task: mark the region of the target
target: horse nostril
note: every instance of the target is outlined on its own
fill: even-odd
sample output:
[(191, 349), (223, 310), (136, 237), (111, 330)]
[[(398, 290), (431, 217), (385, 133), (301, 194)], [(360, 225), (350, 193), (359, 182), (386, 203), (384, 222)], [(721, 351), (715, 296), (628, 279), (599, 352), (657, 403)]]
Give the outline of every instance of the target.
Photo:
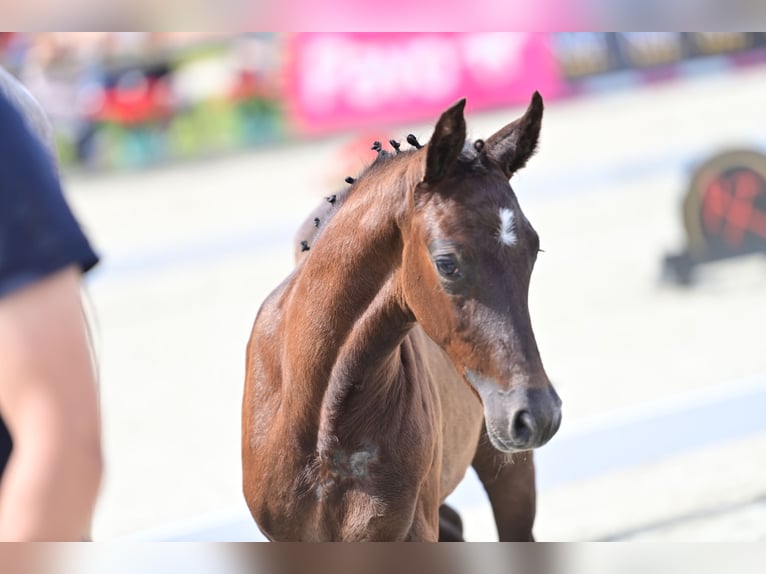
[(555, 416), (552, 426), (550, 434), (551, 437), (556, 434), (556, 433), (560, 427), (562, 416), (561, 410), (557, 410)]
[(511, 430), (511, 435), (514, 442), (519, 445), (527, 445), (532, 442), (532, 440), (534, 433), (534, 421), (528, 410), (520, 410), (514, 415)]

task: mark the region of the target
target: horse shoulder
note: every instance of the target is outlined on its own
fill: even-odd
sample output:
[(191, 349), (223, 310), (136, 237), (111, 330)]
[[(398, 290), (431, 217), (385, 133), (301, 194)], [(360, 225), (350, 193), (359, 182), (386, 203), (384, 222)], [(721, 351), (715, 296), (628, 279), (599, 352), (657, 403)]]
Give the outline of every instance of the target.
[(289, 290), (287, 281), (272, 292), (261, 305), (252, 328), (251, 335), (247, 346), (245, 388), (242, 407), (242, 438), (243, 490), (246, 502), (262, 531), (271, 538), (280, 536), (280, 520), (291, 506), (290, 489), (284, 488), (289, 476), (294, 474), (295, 468), (280, 451), (284, 448), (284, 425), (280, 423), (280, 410), (282, 402), (282, 372), (281, 357), (284, 323), (282, 308), (285, 295)]
[(287, 286), (284, 282), (268, 296), (259, 310), (253, 325), (250, 338), (247, 345), (246, 358), (245, 390), (243, 400), (243, 447), (249, 446), (245, 453), (246, 457), (262, 448), (271, 430), (279, 408), (281, 384), (281, 358), (283, 321), (281, 310), (281, 303)]

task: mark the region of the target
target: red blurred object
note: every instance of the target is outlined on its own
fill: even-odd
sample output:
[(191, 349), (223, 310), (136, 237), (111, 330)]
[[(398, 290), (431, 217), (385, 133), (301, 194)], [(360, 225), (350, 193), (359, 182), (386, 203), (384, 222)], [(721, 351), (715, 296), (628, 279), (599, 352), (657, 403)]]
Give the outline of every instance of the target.
[(270, 96), (263, 82), (260, 78), (258, 74), (250, 70), (242, 70), (239, 75), (237, 82), (230, 92), (229, 96), (232, 101), (240, 101), (257, 98), (265, 98)]
[(173, 114), (170, 89), (166, 80), (159, 78), (147, 78), (133, 87), (126, 88), (118, 86), (105, 90), (103, 103), (99, 110), (95, 113), (93, 119), (104, 122), (111, 122), (126, 125), (137, 124), (169, 118)]

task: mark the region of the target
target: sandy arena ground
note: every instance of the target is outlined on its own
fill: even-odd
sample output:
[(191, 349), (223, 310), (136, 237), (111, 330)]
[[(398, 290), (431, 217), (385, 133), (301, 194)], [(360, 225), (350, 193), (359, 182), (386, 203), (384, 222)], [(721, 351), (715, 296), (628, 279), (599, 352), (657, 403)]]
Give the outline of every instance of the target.
[[(94, 529), (96, 540), (115, 539), (208, 516), (246, 515), (240, 491), (239, 431), (245, 343), (260, 302), (290, 270), (292, 231), (328, 189), (324, 183), (349, 135), (325, 140), (252, 151), (237, 156), (128, 174), (68, 176), (67, 189), (78, 214), (105, 258), (102, 267), (89, 281), (88, 295), (96, 322), (95, 333), (101, 369), (105, 441), (108, 471)], [(690, 162), (725, 146), (766, 144), (766, 68), (754, 68), (729, 76), (708, 76), (690, 81), (548, 105), (540, 152), (512, 182), (528, 218), (539, 232), (545, 252), (539, 258), (531, 287), (531, 313), (544, 363), (565, 404), (564, 425), (618, 409), (766, 373), (763, 333), (766, 322), (766, 258), (756, 257), (710, 266), (691, 291), (659, 282), (661, 257), (682, 245), (679, 209)], [(746, 540), (766, 538), (766, 438), (766, 433), (652, 464), (540, 492), (537, 534), (539, 539), (574, 540), (617, 538), (637, 539)], [(464, 510), (468, 537), (477, 541), (495, 537), (487, 507), (475, 485), (466, 491), (476, 493)], [(471, 136), (485, 137), (521, 112), (516, 109), (468, 115)], [(415, 133), (425, 142), (432, 125), (398, 127), (391, 134)]]

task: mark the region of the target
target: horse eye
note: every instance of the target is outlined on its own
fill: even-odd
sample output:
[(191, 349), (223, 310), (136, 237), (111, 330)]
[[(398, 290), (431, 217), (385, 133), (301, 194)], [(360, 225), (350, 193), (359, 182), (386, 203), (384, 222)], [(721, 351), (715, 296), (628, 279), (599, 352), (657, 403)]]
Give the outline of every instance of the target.
[(452, 254), (447, 256), (441, 256), (436, 258), (436, 266), (440, 274), (446, 277), (454, 278), (460, 275), (460, 272), (455, 258)]

